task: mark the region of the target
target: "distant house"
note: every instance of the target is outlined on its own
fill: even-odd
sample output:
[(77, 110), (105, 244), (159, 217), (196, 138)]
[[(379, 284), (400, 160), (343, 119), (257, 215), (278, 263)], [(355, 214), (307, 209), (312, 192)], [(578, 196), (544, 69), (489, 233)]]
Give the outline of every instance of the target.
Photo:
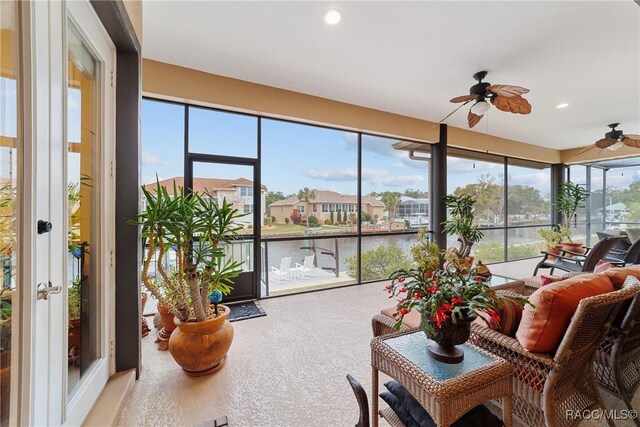
[(412, 217), (421, 216), (428, 217), (429, 213), (429, 199), (418, 199), (405, 196), (401, 196), (401, 200), (396, 207), (395, 218), (402, 219), (408, 219)]
[(611, 204), (606, 206), (606, 222), (616, 222), (623, 221), (628, 213), (627, 205), (623, 203), (617, 203)]
[[(357, 208), (358, 198), (354, 195), (343, 195), (337, 192), (317, 190), (313, 190), (316, 197), (308, 202), (301, 200), (296, 196), (292, 196), (269, 205), (270, 212), (277, 223), (285, 223), (285, 218), (289, 218), (296, 208), (302, 215), (314, 215), (321, 224), (327, 219), (331, 219), (331, 212), (334, 212), (334, 218), (337, 222), (337, 212), (347, 212), (347, 219), (351, 213), (357, 214)], [(384, 214), (385, 205), (380, 201), (368, 196), (362, 196), (362, 210), (373, 218), (377, 217), (382, 218)]]
[[(253, 192), (254, 186), (252, 181), (245, 178), (231, 179), (199, 178), (193, 178), (193, 191), (200, 194), (207, 194), (215, 199), (219, 205), (225, 199), (241, 212), (249, 215), (240, 218), (239, 222), (248, 225), (253, 223), (254, 202), (253, 197)], [(159, 184), (167, 188), (170, 193), (173, 193), (174, 182), (179, 187), (184, 187), (184, 177), (175, 177), (160, 181)], [(265, 210), (265, 199), (267, 188), (263, 185), (261, 189), (261, 212)], [(153, 192), (157, 187), (157, 183), (145, 184), (145, 188)], [(142, 204), (142, 208), (145, 209), (145, 201), (143, 197)], [(261, 218), (261, 223), (263, 226), (263, 218)]]

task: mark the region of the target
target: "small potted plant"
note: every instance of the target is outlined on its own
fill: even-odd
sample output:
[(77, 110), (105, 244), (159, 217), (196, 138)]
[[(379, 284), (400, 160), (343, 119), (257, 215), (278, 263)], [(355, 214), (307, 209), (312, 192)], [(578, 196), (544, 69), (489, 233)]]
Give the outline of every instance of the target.
[(474, 215), (474, 209), (476, 202), (475, 196), (467, 194), (462, 194), (458, 196), (454, 195), (449, 195), (444, 198), (445, 205), (449, 211), (449, 216), (448, 220), (443, 222), (443, 229), (446, 234), (450, 236), (457, 236), (460, 245), (456, 250), (448, 249), (447, 261), (464, 271), (470, 269), (473, 263), (474, 258), (470, 255), (473, 244), (478, 242), (482, 239), (483, 234), (478, 228)]
[[(142, 186), (147, 208), (130, 223), (142, 226), (142, 234), (149, 246), (143, 261), (142, 278), (146, 288), (157, 300), (173, 314), (176, 327), (169, 339), (169, 352), (187, 374), (197, 376), (213, 373), (222, 367), (233, 338), (233, 328), (227, 319), (230, 309), (222, 304), (215, 311), (210, 308), (209, 294), (217, 290), (226, 295), (231, 292), (233, 281), (242, 271), (242, 262), (227, 259), (222, 245), (231, 241), (243, 227), (237, 221), (242, 215), (225, 199), (220, 203), (213, 197), (196, 193), (185, 193), (184, 189), (174, 184), (172, 193), (158, 183), (154, 194)], [(161, 261), (169, 250), (176, 250), (177, 268), (171, 275), (166, 271)], [(149, 268), (154, 258), (159, 278), (149, 278)]]
[(69, 364), (78, 362), (80, 353), (81, 321), (81, 292), (82, 280), (80, 276), (76, 276), (71, 282), (68, 288), (68, 354)]
[[(549, 229), (539, 229), (537, 233), (544, 241), (545, 251), (551, 254), (559, 255), (562, 249), (562, 245), (560, 244), (563, 239), (563, 233), (556, 227)], [(549, 255), (548, 260), (555, 260), (557, 256)]]
[(488, 284), (486, 278), (477, 274), (475, 267), (465, 273), (457, 269), (439, 270), (429, 277), (425, 277), (424, 270), (420, 268), (408, 270), (398, 270), (391, 275), (392, 283), (385, 287), (391, 298), (397, 298), (396, 328), (399, 329), (406, 314), (415, 309), (421, 312), (421, 326), (429, 340), (427, 344), (427, 353), (435, 359), (447, 363), (460, 363), (464, 357), (463, 351), (455, 346), (467, 342), (470, 332), (470, 323), (481, 313), (486, 313), (486, 316), (479, 316), (489, 325), (501, 322), (499, 310), (502, 306), (501, 298), (511, 299), (524, 306), (527, 302), (526, 298), (501, 295), (499, 298)]
[(418, 241), (411, 249), (411, 253), (416, 264), (424, 271), (425, 277), (430, 277), (436, 269), (438, 269), (442, 261), (442, 251), (436, 243), (429, 241), (428, 235), (429, 231), (427, 228), (422, 228), (418, 233)]
[(571, 227), (575, 225), (578, 210), (585, 207), (585, 203), (588, 199), (590, 194), (586, 189), (570, 181), (566, 181), (561, 184), (556, 201), (556, 208), (562, 218), (562, 223), (560, 229), (560, 233), (562, 233), (563, 239), (562, 245), (564, 249), (576, 253), (584, 253), (583, 242), (574, 242), (571, 237), (572, 232)]

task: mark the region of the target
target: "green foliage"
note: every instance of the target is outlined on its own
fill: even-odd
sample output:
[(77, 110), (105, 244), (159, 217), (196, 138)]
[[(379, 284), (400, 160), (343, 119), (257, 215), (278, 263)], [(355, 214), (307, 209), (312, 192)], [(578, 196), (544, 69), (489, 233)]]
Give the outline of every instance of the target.
[(335, 222), (334, 217), (334, 213), (332, 210), (330, 213), (330, 218), (329, 218), (332, 225)]
[[(226, 199), (219, 205), (213, 197), (196, 193), (185, 194), (184, 187), (178, 187), (174, 182), (172, 194), (157, 182), (157, 189), (154, 195), (142, 185), (142, 190), (148, 207), (129, 223), (142, 227), (142, 235), (149, 245), (143, 264), (142, 278), (145, 285), (158, 301), (166, 306), (182, 321), (188, 321), (194, 318), (198, 321), (204, 321), (213, 315), (209, 308), (208, 295), (214, 290), (219, 290), (224, 294), (229, 294), (232, 289), (232, 280), (242, 272), (242, 262), (227, 260), (222, 245), (230, 242), (242, 228), (236, 220), (245, 215), (238, 212)], [(175, 274), (171, 275), (166, 272), (162, 263), (164, 256), (172, 248), (176, 251), (177, 267)], [(155, 259), (160, 279), (151, 279), (148, 274), (150, 264)]]
[(406, 189), (403, 194), (404, 196), (413, 198), (418, 199), (428, 199), (428, 193), (429, 192), (415, 189)]
[(325, 225), (332, 225), (333, 223), (331, 219), (325, 219), (324, 222)]
[(81, 288), (82, 282), (81, 278), (78, 276), (73, 280), (68, 288), (68, 321), (79, 319), (81, 314)]
[(448, 235), (453, 236), (457, 236), (460, 243), (457, 255), (462, 258), (468, 257), (470, 253), (472, 245), (482, 239), (483, 233), (478, 230), (478, 226), (474, 219), (474, 208), (476, 200), (474, 195), (466, 194), (452, 195), (445, 196), (444, 201), (445, 205), (449, 211), (449, 219), (443, 222), (443, 231)]
[(575, 219), (577, 211), (585, 207), (585, 201), (589, 199), (590, 194), (587, 190), (579, 185), (575, 184), (570, 181), (566, 181), (561, 184), (557, 197), (555, 207), (562, 217), (562, 224), (568, 228)]
[[(315, 199), (316, 197), (316, 193), (312, 190), (307, 187), (304, 188), (299, 190), (297, 196), (299, 200), (304, 201), (308, 203), (310, 201)], [(308, 229), (309, 226), (309, 220), (307, 215), (306, 219), (307, 225), (306, 223)], [(295, 225), (300, 223), (297, 223), (294, 221)]]
[(348, 223), (347, 222), (347, 213), (345, 210), (342, 214), (342, 218), (341, 222), (344, 224)]
[(361, 221), (371, 222), (372, 220), (372, 216), (364, 211), (361, 211), (360, 214)]
[(287, 217), (284, 218), (285, 224), (289, 224), (291, 222), (289, 218)]
[(318, 218), (316, 216), (312, 215), (311, 214), (308, 218), (308, 224), (314, 225), (318, 225)]
[(267, 208), (273, 203), (277, 201), (282, 200), (286, 198), (282, 192), (276, 192), (270, 191), (266, 193), (265, 200), (265, 204)]
[(627, 221), (634, 222), (640, 222), (640, 202), (635, 201), (627, 205), (628, 209), (628, 213), (626, 219)]
[[(487, 263), (504, 261), (504, 247), (503, 243), (496, 241), (491, 241), (489, 242), (483, 242), (475, 246), (474, 245), (473, 255), (477, 259)], [(524, 244), (512, 245), (508, 248), (509, 259), (513, 260), (514, 259), (527, 258), (537, 256), (540, 254), (541, 244), (537, 242)]]
[(552, 249), (562, 241), (564, 237), (564, 233), (555, 227), (551, 229), (538, 229), (537, 233), (545, 242), (545, 247), (548, 249)]
[(440, 264), (442, 251), (437, 244), (428, 240), (428, 234), (429, 230), (426, 228), (422, 228), (418, 233), (418, 240), (417, 244), (413, 245), (411, 249), (411, 253), (415, 262), (423, 271), (434, 270), (438, 268)]
[(414, 309), (418, 309), (422, 315), (421, 326), (429, 336), (450, 319), (453, 323), (481, 313), (486, 313), (495, 321), (500, 321), (497, 311), (502, 305), (501, 299), (507, 299), (512, 300), (523, 306), (529, 302), (526, 298), (501, 295), (499, 298), (486, 281), (475, 268), (466, 273), (461, 273), (458, 269), (436, 271), (431, 277), (425, 277), (423, 269), (401, 269), (391, 274), (392, 283), (385, 287), (391, 298), (397, 298), (398, 320), (395, 326), (398, 330), (402, 324), (402, 320), (407, 313)]
[[(394, 271), (401, 269), (408, 269), (412, 267), (412, 263), (401, 248), (384, 243), (374, 249), (361, 252), (361, 259), (362, 267), (360, 273), (361, 280), (364, 281), (388, 278)], [(348, 273), (351, 277), (356, 277), (357, 265), (357, 256), (354, 255), (346, 258)]]
[(454, 192), (454, 196), (472, 195), (474, 200), (475, 213), (482, 222), (488, 224), (493, 224), (497, 218), (502, 218), (504, 209), (504, 188), (502, 184), (502, 175), (499, 176), (500, 182), (498, 184), (498, 178), (490, 174), (483, 174), (478, 178), (478, 182), (466, 185), (466, 186), (457, 188)]
[(266, 216), (264, 220), (265, 226), (270, 226), (272, 223), (272, 217), (270, 216)]

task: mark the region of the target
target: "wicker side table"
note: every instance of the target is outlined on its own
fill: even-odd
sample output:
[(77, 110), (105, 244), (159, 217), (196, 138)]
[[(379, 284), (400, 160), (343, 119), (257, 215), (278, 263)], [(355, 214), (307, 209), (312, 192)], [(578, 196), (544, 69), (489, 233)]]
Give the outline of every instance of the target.
[[(503, 399), (503, 422), (506, 427), (511, 427), (512, 376), (513, 368), (505, 360), (469, 344), (462, 345), (465, 355), (464, 361), (458, 364), (446, 364), (432, 359), (426, 352), (426, 337), (424, 332), (412, 330), (374, 338), (371, 342), (372, 385), (373, 389), (372, 404), (372, 422), (374, 427), (378, 427), (378, 372), (381, 371), (399, 382), (416, 398), (432, 417), (438, 426), (449, 426), (472, 408), (486, 401), (494, 399)], [(380, 415), (387, 415), (382, 410)]]

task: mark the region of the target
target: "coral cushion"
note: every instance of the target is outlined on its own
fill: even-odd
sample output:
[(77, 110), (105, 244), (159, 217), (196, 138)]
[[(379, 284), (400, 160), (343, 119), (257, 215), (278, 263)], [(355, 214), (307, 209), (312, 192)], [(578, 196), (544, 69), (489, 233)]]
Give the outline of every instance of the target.
[(540, 278), (541, 286), (543, 286), (563, 280), (561, 277), (546, 275), (541, 275)]
[(573, 277), (542, 287), (534, 292), (528, 299), (536, 307), (526, 306), (524, 310), (520, 324), (516, 333), (516, 338), (525, 349), (532, 352), (552, 353), (557, 349), (576, 310), (580, 301), (585, 298), (610, 292), (614, 290), (611, 280), (605, 274), (587, 274)]
[[(403, 324), (411, 328), (416, 328), (420, 327), (421, 319), (421, 313), (416, 309), (414, 309), (404, 316), (403, 320)], [(381, 314), (391, 317), (397, 320), (398, 316), (394, 316), (397, 312), (396, 306), (391, 306), (381, 310)]]
[(606, 275), (611, 281), (615, 289), (621, 289), (624, 282), (628, 276), (633, 276), (640, 280), (640, 265), (634, 265), (627, 267), (614, 267), (607, 270), (602, 274)]
[(613, 264), (603, 259), (598, 262), (594, 268), (594, 273), (600, 273), (605, 271), (613, 267)]

